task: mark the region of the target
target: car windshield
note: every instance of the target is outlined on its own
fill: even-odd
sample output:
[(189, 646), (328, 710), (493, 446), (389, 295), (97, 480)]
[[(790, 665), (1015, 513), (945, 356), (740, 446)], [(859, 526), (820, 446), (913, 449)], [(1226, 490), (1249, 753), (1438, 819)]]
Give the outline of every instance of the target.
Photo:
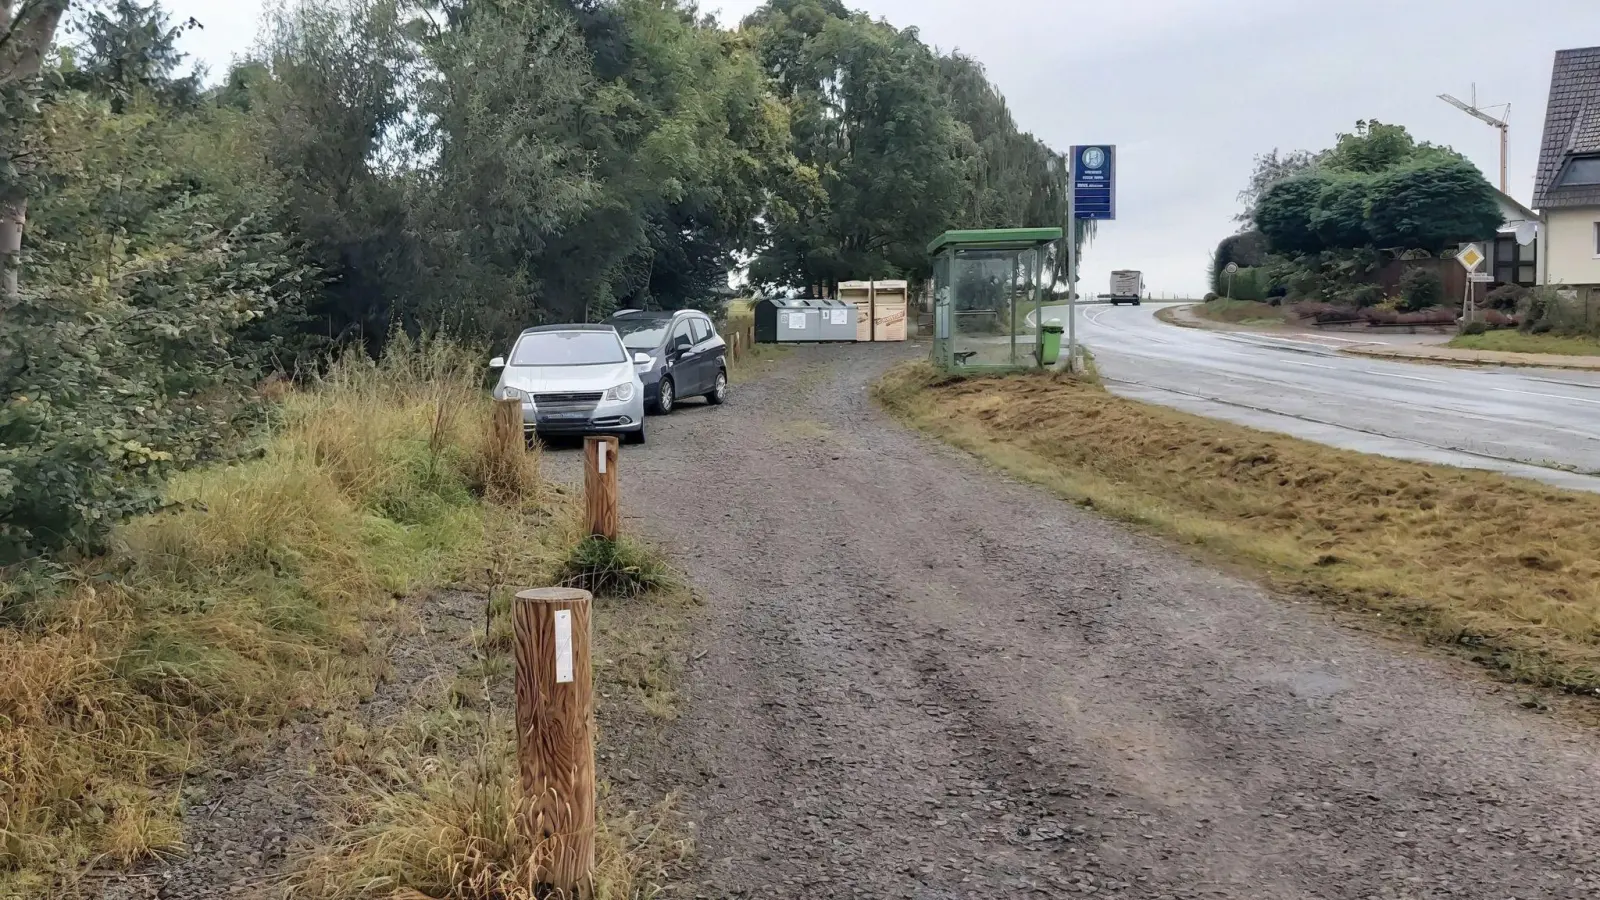
[(671, 318), (647, 318), (625, 317), (617, 320), (613, 323), (627, 348), (632, 351), (647, 351), (656, 349), (662, 344), (672, 323)]
[(514, 349), (510, 362), (511, 366), (547, 367), (614, 364), (624, 362), (626, 357), (616, 335), (608, 331), (559, 331), (524, 334)]

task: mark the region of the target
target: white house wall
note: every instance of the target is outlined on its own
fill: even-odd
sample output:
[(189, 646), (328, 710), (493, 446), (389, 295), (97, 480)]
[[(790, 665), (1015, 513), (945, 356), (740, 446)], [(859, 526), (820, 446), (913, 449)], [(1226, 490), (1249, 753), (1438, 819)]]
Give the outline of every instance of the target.
[(1551, 209), (1546, 211), (1546, 242), (1542, 249), (1547, 268), (1547, 283), (1554, 285), (1600, 285), (1600, 258), (1596, 252), (1596, 223), (1600, 223), (1600, 207), (1584, 207), (1571, 209)]

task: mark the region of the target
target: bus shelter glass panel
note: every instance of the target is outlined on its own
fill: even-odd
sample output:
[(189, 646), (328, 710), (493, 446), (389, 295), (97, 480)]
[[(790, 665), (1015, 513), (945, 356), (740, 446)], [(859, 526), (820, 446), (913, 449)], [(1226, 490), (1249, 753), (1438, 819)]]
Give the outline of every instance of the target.
[(1038, 367), (1039, 316), (1042, 291), (1040, 283), (1044, 246), (992, 249), (952, 249), (940, 254), (935, 263), (937, 337), (943, 346), (940, 363), (947, 369), (1014, 369)]

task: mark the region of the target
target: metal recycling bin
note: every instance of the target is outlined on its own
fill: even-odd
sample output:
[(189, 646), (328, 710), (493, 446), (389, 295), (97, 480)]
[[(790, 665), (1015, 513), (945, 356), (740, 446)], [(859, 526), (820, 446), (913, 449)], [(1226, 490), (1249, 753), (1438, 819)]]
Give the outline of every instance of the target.
[(804, 302), (812, 304), (819, 310), (819, 328), (820, 340), (834, 342), (855, 342), (858, 338), (858, 318), (859, 312), (855, 304), (836, 299), (813, 299)]
[(764, 298), (756, 303), (754, 311), (755, 340), (759, 343), (788, 343), (856, 340), (856, 310), (849, 304), (840, 301), (804, 298)]

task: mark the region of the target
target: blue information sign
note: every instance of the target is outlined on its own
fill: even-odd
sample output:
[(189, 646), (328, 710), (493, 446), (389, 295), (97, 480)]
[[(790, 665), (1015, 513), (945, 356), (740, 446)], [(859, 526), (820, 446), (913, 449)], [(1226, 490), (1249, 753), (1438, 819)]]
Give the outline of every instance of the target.
[(1115, 220), (1116, 211), (1115, 145), (1083, 145), (1072, 147), (1072, 174), (1075, 218), (1089, 220)]

